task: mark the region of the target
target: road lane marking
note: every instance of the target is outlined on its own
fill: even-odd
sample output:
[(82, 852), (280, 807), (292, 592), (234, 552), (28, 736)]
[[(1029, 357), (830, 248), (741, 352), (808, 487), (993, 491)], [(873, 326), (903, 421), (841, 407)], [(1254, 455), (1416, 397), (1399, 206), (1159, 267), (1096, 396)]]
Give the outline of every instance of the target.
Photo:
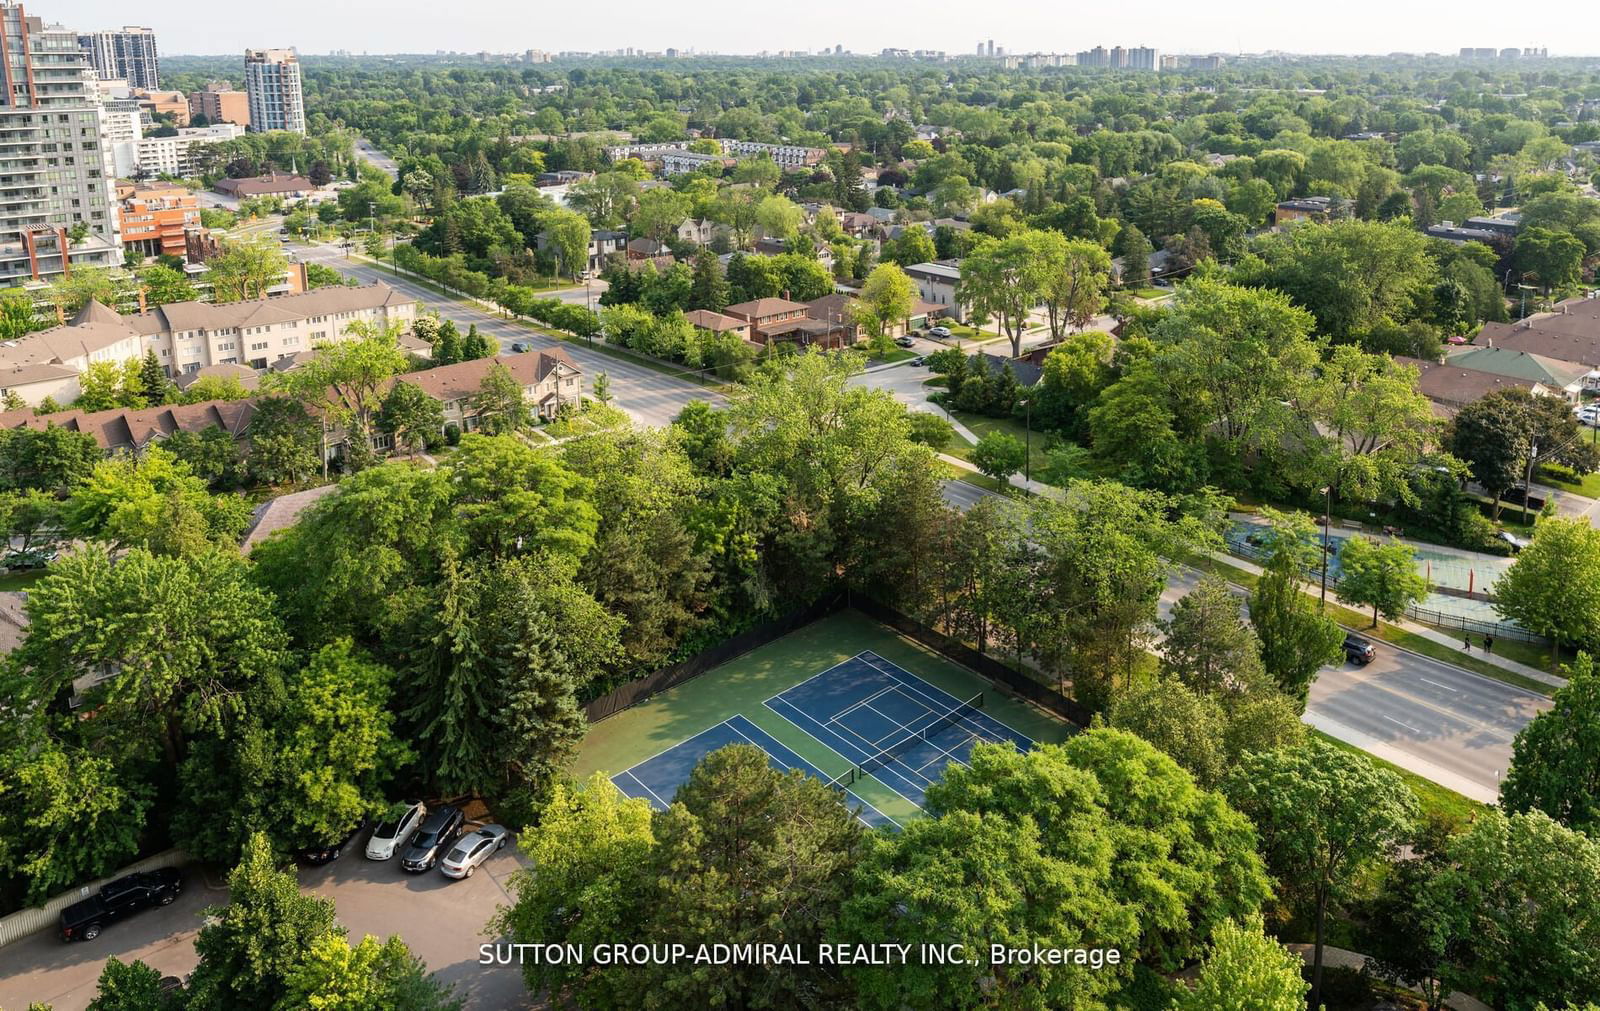
[(1427, 678), (1418, 676), (1420, 681), (1454, 692), (1459, 692), (1459, 689), (1433, 681)]
[(1401, 721), (1395, 719), (1385, 714), (1383, 718), (1414, 733), (1421, 733), (1421, 731), (1417, 728)]

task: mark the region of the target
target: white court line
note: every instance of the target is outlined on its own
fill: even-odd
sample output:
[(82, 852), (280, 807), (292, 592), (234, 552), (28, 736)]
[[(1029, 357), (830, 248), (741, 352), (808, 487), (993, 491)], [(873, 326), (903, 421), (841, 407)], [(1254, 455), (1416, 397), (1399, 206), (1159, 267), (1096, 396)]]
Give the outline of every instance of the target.
[[(770, 698), (777, 699), (788, 692), (819, 678), (853, 661), (861, 658), (862, 654), (858, 654), (842, 661), (802, 681), (789, 686)], [(870, 661), (866, 661), (870, 666)]]
[[(769, 759), (775, 759), (778, 757), (772, 754), (765, 746), (752, 739), (741, 731), (738, 727), (734, 725), (731, 720), (725, 721), (727, 726), (748, 743), (757, 748), (767, 755)], [(858, 796), (852, 791), (846, 791), (857, 800), (860, 805), (872, 811), (897, 828), (904, 828), (898, 822), (868, 802)], [(856, 817), (860, 821), (868, 828), (874, 828), (859, 812)], [(804, 760), (804, 757), (795, 752), (796, 756)], [(823, 770), (818, 769), (819, 772)]]
[(1383, 718), (1397, 725), (1401, 726), (1414, 733), (1421, 733), (1421, 731), (1417, 728), (1388, 716), (1385, 714)]
[[(712, 731), (720, 727), (723, 723), (719, 723), (694, 734), (662, 749), (650, 756), (635, 763), (623, 772), (631, 773), (632, 770), (669, 752), (684, 744)], [(640, 786), (644, 785), (641, 780)]]
[[(880, 657), (895, 670), (890, 672), (878, 666), (871, 660), (863, 660), (868, 664), (888, 676), (893, 680), (900, 681), (896, 676), (896, 672), (948, 697), (954, 697), (931, 683), (894, 663)], [(970, 714), (975, 717), (979, 717), (1001, 728), (1008, 734), (1007, 738), (1016, 750), (1020, 752), (1026, 750), (1016, 741), (1016, 737), (1028, 741), (1030, 746), (1035, 743), (1032, 738), (1024, 734), (1000, 720), (982, 712)], [(937, 698), (909, 683), (901, 682), (903, 686), (924, 696), (935, 702), (939, 702)], [(999, 741), (984, 734), (979, 734), (991, 743), (999, 743)], [(966, 704), (958, 699), (957, 708)], [(980, 722), (977, 724), (985, 730), (989, 729)], [(966, 720), (968, 716), (964, 715), (958, 719)], [(940, 707), (944, 707), (944, 703), (940, 702)], [(866, 657), (864, 652), (861, 656)]]
[[(808, 730), (804, 724), (782, 713), (773, 703), (780, 702), (818, 726), (827, 729), (826, 725), (810, 716), (794, 704), (775, 696), (764, 702), (766, 706), (815, 739), (825, 747), (844, 758), (836, 749)], [(879, 783), (901, 797), (918, 810), (923, 810), (923, 806), (907, 796), (886, 781), (878, 780)], [(859, 767), (857, 761), (846, 759), (854, 767)]]
[(834, 723), (849, 713), (863, 706), (869, 706), (872, 701), (897, 688), (896, 684), (891, 683), (889, 686), (866, 698), (858, 701), (837, 712), (824, 723)]
[(662, 804), (664, 809), (670, 809), (670, 804), (665, 801), (646, 784), (631, 772), (631, 770), (627, 770), (617, 775), (622, 776), (626, 776), (646, 791), (653, 798)]

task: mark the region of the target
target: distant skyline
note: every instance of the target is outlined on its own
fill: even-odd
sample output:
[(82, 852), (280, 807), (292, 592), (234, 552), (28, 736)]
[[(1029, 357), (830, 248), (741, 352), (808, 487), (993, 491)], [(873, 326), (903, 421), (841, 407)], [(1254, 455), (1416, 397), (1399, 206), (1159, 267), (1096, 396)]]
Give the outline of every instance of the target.
[(136, 23), (154, 29), (162, 54), (241, 54), (246, 47), (293, 47), (312, 55), (343, 49), (356, 53), (496, 52), (675, 48), (739, 53), (843, 47), (856, 53), (875, 53), (886, 47), (973, 53), (979, 41), (991, 38), (1008, 52), (1073, 52), (1098, 46), (1150, 46), (1166, 52), (1261, 52), (1385, 54), (1393, 51), (1455, 53), (1460, 47), (1547, 47), (1552, 55), (1600, 55), (1600, 28), (1590, 4), (1558, 0), (1523, 9), (1523, 17), (1508, 18), (1505, 4), (1468, 0), (1448, 6), (1352, 0), (1321, 8), (1261, 0), (1228, 0), (1196, 3), (1159, 0), (1111, 9), (1049, 5), (1033, 0), (990, 0), (980, 4), (942, 0), (873, 5), (835, 0), (759, 8), (743, 0), (696, 0), (686, 5), (626, 0), (591, 6), (530, 5), (509, 0), (464, 0), (448, 5), (432, 0), (277, 0), (259, 17), (232, 19), (211, 0), (27, 0), (27, 12), (86, 32)]

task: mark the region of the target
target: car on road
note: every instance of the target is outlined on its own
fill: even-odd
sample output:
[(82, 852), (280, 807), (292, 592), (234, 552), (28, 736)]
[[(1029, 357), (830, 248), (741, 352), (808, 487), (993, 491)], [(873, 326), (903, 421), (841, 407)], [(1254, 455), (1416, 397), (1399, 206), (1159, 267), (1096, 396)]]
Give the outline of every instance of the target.
[(928, 333), (930, 337), (942, 339), (946, 339), (952, 336), (951, 331), (946, 327), (941, 325), (935, 326), (929, 329)]
[(497, 824), (488, 824), (460, 837), (439, 863), (440, 872), (445, 876), (454, 879), (473, 876), (474, 870), (493, 854), (504, 847), (509, 838), (507, 829)]
[(403, 870), (413, 873), (421, 873), (432, 868), (442, 854), (446, 853), (459, 835), (465, 819), (462, 810), (452, 805), (443, 805), (430, 812), (401, 851), (400, 865)]
[(532, 350), (532, 346), (531, 342), (523, 341), (515, 341), (511, 347), (511, 351), (515, 353), (524, 353)]
[(331, 862), (340, 858), (345, 847), (359, 834), (365, 829), (368, 823), (363, 817), (359, 822), (338, 838), (323, 844), (305, 848), (297, 851), (296, 856), (303, 862), (313, 866), (318, 866)]
[(389, 812), (389, 816), (375, 827), (365, 849), (365, 857), (374, 860), (387, 860), (394, 856), (427, 814), (426, 806), (420, 802), (402, 802)]
[(155, 871), (131, 874), (108, 883), (95, 894), (63, 909), (60, 915), (60, 935), (64, 941), (89, 941), (97, 937), (105, 925), (152, 906), (169, 904), (177, 898), (182, 888), (181, 873), (175, 868), (162, 868)]
[(914, 346), (915, 341), (910, 335), (903, 335), (894, 339), (894, 343), (901, 348), (909, 348)]
[(925, 367), (927, 364), (927, 358), (920, 356), (911, 361), (911, 365), (915, 367)]
[(1363, 666), (1371, 662), (1375, 657), (1375, 649), (1370, 641), (1353, 633), (1346, 633), (1343, 644), (1343, 650), (1347, 661)]

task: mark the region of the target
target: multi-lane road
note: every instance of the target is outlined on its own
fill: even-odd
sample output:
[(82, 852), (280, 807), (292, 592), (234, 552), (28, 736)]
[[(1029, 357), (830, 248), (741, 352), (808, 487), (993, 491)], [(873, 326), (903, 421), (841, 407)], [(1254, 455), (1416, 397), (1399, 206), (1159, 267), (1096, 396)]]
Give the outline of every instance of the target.
[(454, 320), (464, 333), (469, 325), (476, 325), (481, 333), (498, 341), (507, 352), (515, 341), (530, 341), (535, 349), (558, 348), (571, 357), (586, 374), (586, 382), (592, 384), (594, 376), (604, 370), (617, 403), (638, 423), (664, 427), (692, 400), (706, 400), (720, 405), (724, 398), (687, 375), (674, 375), (606, 352), (539, 333), (474, 304), (447, 298), (396, 273), (363, 261), (348, 260), (337, 246), (294, 246), (292, 250), (304, 260), (323, 263), (363, 282), (380, 281), (419, 300), (444, 318)]

